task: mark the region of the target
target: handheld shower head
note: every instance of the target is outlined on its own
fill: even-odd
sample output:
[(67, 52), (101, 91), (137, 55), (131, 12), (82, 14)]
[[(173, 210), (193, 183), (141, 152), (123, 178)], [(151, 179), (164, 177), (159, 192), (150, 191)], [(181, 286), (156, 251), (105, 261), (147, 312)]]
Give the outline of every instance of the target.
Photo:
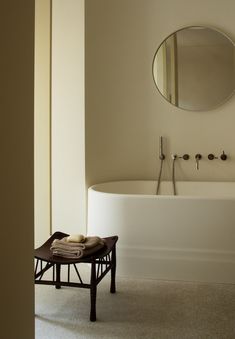
[(159, 158), (160, 160), (164, 160), (165, 158), (165, 156), (163, 152), (163, 138), (164, 137), (160, 136), (159, 141)]

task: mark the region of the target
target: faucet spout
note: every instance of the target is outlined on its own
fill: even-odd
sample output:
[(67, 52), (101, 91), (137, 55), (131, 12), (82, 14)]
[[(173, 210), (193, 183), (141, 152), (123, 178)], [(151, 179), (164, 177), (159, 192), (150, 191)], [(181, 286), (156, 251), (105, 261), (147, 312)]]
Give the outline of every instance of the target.
[(195, 155), (196, 163), (196, 169), (199, 170), (199, 160), (201, 160), (202, 156), (201, 154), (197, 154)]

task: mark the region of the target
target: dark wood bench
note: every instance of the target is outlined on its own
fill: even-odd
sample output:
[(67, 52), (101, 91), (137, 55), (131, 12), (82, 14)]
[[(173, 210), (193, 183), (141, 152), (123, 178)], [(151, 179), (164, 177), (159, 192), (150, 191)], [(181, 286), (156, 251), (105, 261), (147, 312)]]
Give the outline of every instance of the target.
[[(58, 290), (62, 286), (78, 287), (90, 289), (90, 321), (96, 321), (96, 300), (97, 286), (107, 273), (111, 270), (111, 279), (110, 292), (115, 294), (116, 290), (115, 282), (116, 268), (116, 243), (119, 236), (115, 236), (103, 238), (105, 245), (103, 248), (91, 255), (80, 259), (69, 259), (53, 255), (50, 249), (52, 243), (54, 239), (61, 239), (69, 235), (61, 232), (55, 232), (43, 245), (35, 250), (35, 262), (36, 260), (34, 279), (35, 277), (35, 284), (54, 285)], [(90, 283), (84, 283), (78, 270), (77, 265), (82, 263), (91, 264)], [(74, 268), (79, 282), (70, 282), (70, 268), (71, 264)], [(61, 265), (67, 265), (67, 281), (61, 281)], [(42, 279), (45, 272), (50, 269), (52, 269), (52, 276), (51, 280), (46, 280)]]

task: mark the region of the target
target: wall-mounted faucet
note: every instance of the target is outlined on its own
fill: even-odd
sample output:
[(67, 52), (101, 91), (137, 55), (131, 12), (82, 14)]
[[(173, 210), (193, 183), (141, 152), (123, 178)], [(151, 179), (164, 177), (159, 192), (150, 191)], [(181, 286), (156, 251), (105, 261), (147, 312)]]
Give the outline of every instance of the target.
[(224, 151), (223, 151), (220, 157), (220, 159), (224, 161), (227, 160), (227, 156)]
[(221, 155), (219, 156), (221, 157), (217, 157), (213, 154), (209, 154), (208, 157), (208, 159), (211, 160), (218, 159), (219, 158), (224, 161), (227, 160), (227, 156), (224, 151), (223, 151)]
[(217, 157), (213, 154), (209, 154), (208, 157), (209, 161), (210, 160), (218, 159), (218, 157)]
[(196, 169), (199, 170), (199, 160), (201, 160), (202, 156), (201, 154), (197, 154), (195, 155), (196, 163)]
[(184, 154), (183, 156), (179, 156), (179, 158), (182, 158), (184, 160), (189, 160), (190, 157), (189, 154)]

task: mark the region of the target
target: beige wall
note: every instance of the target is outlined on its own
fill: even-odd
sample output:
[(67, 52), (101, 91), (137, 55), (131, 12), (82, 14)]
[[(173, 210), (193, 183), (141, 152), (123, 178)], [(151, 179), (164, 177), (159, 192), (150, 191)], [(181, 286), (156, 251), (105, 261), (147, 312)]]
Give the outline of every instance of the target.
[(84, 0), (53, 0), (52, 5), (52, 113), (52, 134), (51, 136), (52, 142), (52, 226), (53, 232), (57, 230), (63, 231), (69, 233), (84, 233), (86, 229), (85, 194), (85, 154), (84, 117), (85, 113), (84, 100)]
[[(234, 69), (233, 50), (234, 50), (233, 45), (220, 44), (216, 45), (200, 46), (178, 46), (178, 73), (179, 95), (179, 106), (184, 107), (201, 110), (201, 107), (205, 107), (216, 106), (225, 100), (234, 88), (234, 73), (230, 71)], [(193, 77), (197, 79), (194, 84), (190, 81)], [(203, 86), (200, 79), (204, 79)]]
[[(124, 179), (156, 179), (159, 165), (158, 154), (158, 139), (161, 134), (167, 139), (167, 154), (168, 158), (164, 168), (164, 178), (171, 178), (171, 166), (170, 153), (180, 154), (189, 153), (192, 158), (187, 162), (177, 161), (176, 178), (182, 180), (235, 180), (235, 96), (215, 110), (204, 112), (192, 112), (179, 109), (169, 104), (159, 93), (155, 87), (152, 77), (152, 61), (156, 49), (169, 34), (183, 27), (193, 25), (204, 25), (217, 28), (227, 34), (235, 41), (235, 25), (234, 20), (235, 4), (233, 0), (218, 1), (210, 0), (204, 1), (174, 0), (86, 0), (86, 164), (87, 186), (102, 181)], [(227, 162), (206, 160), (208, 153), (220, 155), (223, 149), (231, 157)], [(199, 171), (196, 171), (193, 157), (199, 152), (203, 155)]]
[(37, 247), (46, 241), (49, 237), (50, 225), (50, 0), (36, 0), (35, 3), (35, 119), (34, 123), (35, 127), (35, 196), (35, 247)]
[(34, 307), (33, 258), (34, 194), (33, 190), (34, 180), (34, 157), (33, 153), (34, 109), (33, 94), (34, 86), (34, 1), (28, 0), (14, 0), (1, 2), (0, 21), (1, 63), (0, 62), (1, 74), (0, 102), (1, 108), (1, 139), (0, 144), (1, 164), (0, 168), (1, 180), (1, 244), (0, 248), (1, 266), (0, 304), (1, 312), (1, 338), (10, 339), (22, 338), (27, 339), (34, 339)]

